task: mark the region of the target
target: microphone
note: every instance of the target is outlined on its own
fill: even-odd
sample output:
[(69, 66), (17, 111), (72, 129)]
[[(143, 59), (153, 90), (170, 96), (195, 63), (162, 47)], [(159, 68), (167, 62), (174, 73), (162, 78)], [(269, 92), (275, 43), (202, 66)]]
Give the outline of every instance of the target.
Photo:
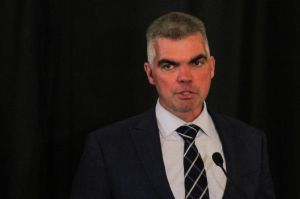
[(225, 170), (223, 166), (224, 161), (222, 156), (219, 152), (215, 152), (212, 156), (212, 158), (215, 164), (221, 168), (227, 179), (240, 194), (244, 196), (245, 199), (250, 199), (245, 192), (238, 187), (229, 177), (227, 172)]
[(228, 175), (223, 166), (224, 161), (222, 156), (219, 152), (215, 152), (212, 156), (212, 158), (215, 164), (220, 167), (227, 178), (228, 179), (229, 179)]

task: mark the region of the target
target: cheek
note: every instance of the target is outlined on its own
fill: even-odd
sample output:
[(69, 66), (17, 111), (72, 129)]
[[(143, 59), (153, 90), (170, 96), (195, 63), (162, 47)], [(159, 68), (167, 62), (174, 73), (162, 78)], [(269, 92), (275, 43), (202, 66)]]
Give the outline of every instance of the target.
[(156, 86), (159, 88), (157, 89), (164, 90), (169, 86), (166, 85), (168, 85), (167, 81), (163, 80), (165, 79), (157, 78), (156, 81)]
[(197, 79), (197, 84), (200, 88), (204, 89), (208, 89), (210, 87), (211, 79), (211, 73), (207, 72), (208, 73), (204, 73), (198, 74)]
[(171, 91), (173, 86), (171, 86), (175, 84), (171, 82), (173, 81), (170, 81), (171, 78), (167, 77), (157, 76), (155, 79), (155, 84), (157, 89), (160, 94), (165, 94)]

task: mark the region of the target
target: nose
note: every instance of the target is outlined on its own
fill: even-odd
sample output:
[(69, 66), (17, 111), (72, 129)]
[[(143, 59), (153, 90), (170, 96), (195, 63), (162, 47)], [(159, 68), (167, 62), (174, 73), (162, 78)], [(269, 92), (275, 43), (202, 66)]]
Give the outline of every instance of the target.
[(178, 72), (177, 81), (180, 83), (191, 83), (193, 78), (192, 74), (191, 67), (190, 67), (186, 65), (182, 65), (178, 67)]

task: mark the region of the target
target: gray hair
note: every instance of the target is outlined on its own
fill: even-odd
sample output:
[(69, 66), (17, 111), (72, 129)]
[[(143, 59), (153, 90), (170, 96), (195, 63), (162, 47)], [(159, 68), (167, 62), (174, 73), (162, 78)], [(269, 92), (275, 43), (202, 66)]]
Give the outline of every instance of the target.
[(160, 17), (154, 21), (152, 23), (148, 28), (146, 33), (147, 43), (147, 51), (148, 61), (152, 67), (153, 65), (153, 60), (155, 56), (154, 41), (158, 38), (167, 38), (175, 40), (179, 40), (196, 33), (200, 33), (204, 39), (206, 52), (209, 57), (210, 53), (209, 46), (204, 23), (198, 18), (188, 14), (180, 12), (170, 12)]

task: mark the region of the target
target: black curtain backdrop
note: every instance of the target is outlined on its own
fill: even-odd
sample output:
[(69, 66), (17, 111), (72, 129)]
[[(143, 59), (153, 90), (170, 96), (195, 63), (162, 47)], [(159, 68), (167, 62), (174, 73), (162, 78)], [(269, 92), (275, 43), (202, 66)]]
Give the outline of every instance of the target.
[(143, 69), (143, 64), (146, 59), (146, 49), (145, 34), (146, 28), (153, 19), (169, 11), (183, 11), (197, 16), (205, 21), (212, 53), (216, 59), (216, 74), (208, 100), (208, 104), (211, 109), (233, 116), (264, 130), (267, 133), (271, 167), (278, 198), (300, 198), (299, 184), (300, 142), (299, 116), (300, 112), (299, 83), (299, 11), (294, 1), (264, 0), (243, 1), (239, 0), (184, 0), (114, 1), (92, 0), (83, 1), (75, 0), (2, 0), (0, 4), (1, 36), (0, 50), (1, 132), (0, 136), (1, 158), (1, 184), (0, 199), (63, 199), (68, 198), (71, 184), (83, 147), (85, 138), (88, 133), (97, 128), (147, 110), (156, 103), (157, 96), (153, 87), (148, 85)]

